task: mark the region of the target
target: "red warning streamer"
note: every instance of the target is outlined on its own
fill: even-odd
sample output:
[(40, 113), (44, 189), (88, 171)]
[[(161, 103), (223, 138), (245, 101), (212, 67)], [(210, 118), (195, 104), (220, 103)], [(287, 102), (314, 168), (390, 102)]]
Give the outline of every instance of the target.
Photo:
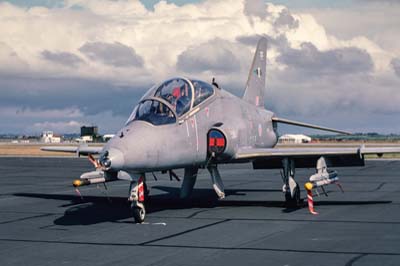
[(319, 213), (315, 211), (314, 208), (312, 193), (312, 191), (307, 189), (307, 193), (308, 207), (311, 214), (316, 215)]

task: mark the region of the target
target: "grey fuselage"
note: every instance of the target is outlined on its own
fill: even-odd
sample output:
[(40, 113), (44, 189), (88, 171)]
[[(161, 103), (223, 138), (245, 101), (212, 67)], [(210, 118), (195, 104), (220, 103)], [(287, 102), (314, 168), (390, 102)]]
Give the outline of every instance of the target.
[[(214, 90), (213, 95), (195, 107), (191, 106), (190, 110), (176, 119), (175, 123), (163, 125), (154, 125), (146, 121), (134, 120), (128, 123), (105, 145), (103, 152), (108, 151), (112, 163), (111, 168), (115, 170), (124, 170), (141, 173), (197, 166), (201, 167), (205, 165), (209, 157), (207, 134), (211, 129), (216, 128), (224, 134), (226, 139), (226, 146), (223, 153), (215, 158), (216, 162), (221, 163), (235, 162), (233, 158), (237, 150), (243, 147), (266, 148), (274, 147), (277, 142), (277, 134), (272, 121), (273, 113), (262, 107), (258, 107), (235, 96), (226, 91), (213, 86)], [(148, 97), (154, 93), (154, 88), (143, 97)]]

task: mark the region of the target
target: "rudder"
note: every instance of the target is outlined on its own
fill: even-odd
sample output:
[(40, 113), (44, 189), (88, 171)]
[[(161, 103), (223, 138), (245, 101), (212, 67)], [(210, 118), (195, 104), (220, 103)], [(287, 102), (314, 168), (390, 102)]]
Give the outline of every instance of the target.
[(242, 99), (248, 102), (257, 106), (264, 106), (264, 101), (266, 78), (266, 67), (267, 45), (267, 39), (263, 37), (258, 41), (257, 47), (249, 73), (248, 79), (246, 85), (245, 91)]

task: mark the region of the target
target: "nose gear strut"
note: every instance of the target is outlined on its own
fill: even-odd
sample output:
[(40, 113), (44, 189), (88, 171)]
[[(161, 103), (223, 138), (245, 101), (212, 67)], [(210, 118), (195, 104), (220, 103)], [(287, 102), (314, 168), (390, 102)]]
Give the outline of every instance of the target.
[(128, 199), (131, 203), (131, 209), (133, 216), (134, 219), (136, 223), (140, 223), (144, 222), (146, 214), (146, 211), (144, 203), (145, 201), (146, 186), (145, 185), (145, 177), (146, 176), (142, 175), (136, 180), (132, 180), (130, 186), (130, 195)]

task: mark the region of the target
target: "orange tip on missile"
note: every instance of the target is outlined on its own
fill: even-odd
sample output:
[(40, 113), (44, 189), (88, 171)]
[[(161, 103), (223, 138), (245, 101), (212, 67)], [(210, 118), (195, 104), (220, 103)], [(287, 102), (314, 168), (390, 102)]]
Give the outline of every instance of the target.
[(74, 187), (78, 187), (82, 185), (82, 181), (78, 179), (73, 181), (73, 185)]
[(305, 183), (304, 188), (305, 186), (305, 189), (309, 191), (312, 190), (313, 186), (314, 185), (310, 182), (306, 182), (308, 183)]

